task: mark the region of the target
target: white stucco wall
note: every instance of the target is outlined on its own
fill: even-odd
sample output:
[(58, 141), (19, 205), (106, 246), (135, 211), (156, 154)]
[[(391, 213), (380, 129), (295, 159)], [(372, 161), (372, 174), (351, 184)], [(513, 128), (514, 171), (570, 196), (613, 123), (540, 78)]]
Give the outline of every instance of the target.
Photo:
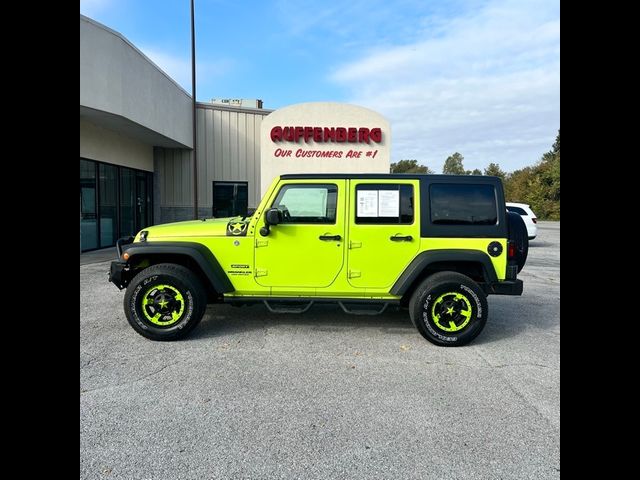
[(175, 142), (177, 147), (193, 147), (192, 128), (192, 100), (189, 94), (122, 35), (85, 16), (80, 15), (80, 106), (122, 117), (163, 136)]
[[(391, 144), (391, 132), (389, 122), (375, 111), (355, 105), (331, 102), (312, 102), (293, 105), (276, 110), (264, 118), (261, 125), (261, 158), (260, 171), (261, 195), (263, 195), (277, 175), (289, 173), (389, 173)], [(354, 142), (316, 142), (312, 139), (306, 141), (301, 137), (297, 142), (287, 141), (274, 142), (271, 138), (271, 131), (274, 126), (289, 127), (305, 127), (381, 128), (383, 140), (379, 143), (372, 141), (368, 143)], [(341, 158), (313, 157), (298, 157), (297, 153), (318, 151), (329, 152), (341, 152)], [(360, 158), (347, 158), (348, 152), (355, 152)]]
[(153, 146), (139, 141), (94, 124), (81, 118), (80, 123), (80, 157), (153, 172)]

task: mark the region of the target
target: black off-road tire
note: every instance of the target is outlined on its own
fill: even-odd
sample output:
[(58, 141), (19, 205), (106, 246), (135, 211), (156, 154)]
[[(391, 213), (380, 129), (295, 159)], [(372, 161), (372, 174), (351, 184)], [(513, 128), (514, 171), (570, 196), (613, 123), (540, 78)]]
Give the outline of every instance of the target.
[(488, 312), (488, 305), (486, 295), (479, 285), (470, 278), (457, 272), (438, 272), (425, 279), (413, 292), (409, 305), (409, 311), (412, 322), (422, 336), (432, 343), (441, 346), (453, 347), (466, 345), (478, 336), (486, 324)]
[[(124, 309), (128, 321), (136, 332), (149, 339), (159, 341), (171, 341), (183, 338), (200, 322), (205, 312), (207, 303), (207, 297), (205, 289), (195, 273), (183, 266), (169, 263), (164, 263), (151, 266), (143, 270), (134, 277), (128, 287), (124, 299)], [(163, 309), (167, 309), (163, 315)], [(172, 307), (172, 311), (167, 310)]]

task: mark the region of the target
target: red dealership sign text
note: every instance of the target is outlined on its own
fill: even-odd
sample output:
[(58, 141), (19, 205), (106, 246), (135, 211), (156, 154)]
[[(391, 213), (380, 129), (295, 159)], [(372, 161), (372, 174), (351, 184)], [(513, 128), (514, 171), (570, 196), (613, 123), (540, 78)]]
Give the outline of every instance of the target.
[(343, 127), (316, 127), (288, 126), (284, 127), (278, 126), (274, 126), (271, 130), (271, 141), (276, 142), (288, 141), (291, 142), (297, 142), (302, 139), (307, 143), (312, 140), (317, 143), (325, 143), (329, 142), (344, 143), (368, 143), (372, 142), (379, 143), (382, 141), (382, 133), (380, 128), (352, 127), (347, 128)]

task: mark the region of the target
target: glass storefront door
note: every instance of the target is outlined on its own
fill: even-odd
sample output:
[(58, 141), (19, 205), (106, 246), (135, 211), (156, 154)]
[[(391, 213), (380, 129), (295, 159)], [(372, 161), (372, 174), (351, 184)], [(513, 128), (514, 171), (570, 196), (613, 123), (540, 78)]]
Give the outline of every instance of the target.
[(137, 231), (149, 225), (148, 218), (148, 206), (150, 203), (150, 198), (148, 198), (147, 189), (147, 176), (142, 172), (137, 172), (136, 177), (136, 219)]
[(100, 246), (104, 248), (115, 244), (118, 235), (117, 228), (117, 167), (113, 165), (103, 164), (99, 164), (99, 217), (100, 239)]
[(81, 250), (86, 250), (98, 248), (98, 236), (96, 198), (96, 171), (94, 162), (80, 159), (80, 220)]
[(118, 238), (134, 235), (140, 230), (152, 224), (152, 173), (80, 158), (80, 179), (81, 251), (91, 250), (113, 246)]
[(136, 231), (135, 218), (135, 212), (137, 199), (135, 189), (135, 172), (127, 168), (120, 168), (120, 236), (126, 236), (135, 235)]

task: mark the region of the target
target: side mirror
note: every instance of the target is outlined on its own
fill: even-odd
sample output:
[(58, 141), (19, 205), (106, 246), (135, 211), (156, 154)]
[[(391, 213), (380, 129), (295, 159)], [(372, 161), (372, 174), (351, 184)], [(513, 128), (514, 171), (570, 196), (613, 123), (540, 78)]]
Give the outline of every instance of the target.
[(275, 208), (270, 208), (272, 209), (267, 210), (265, 217), (265, 221), (267, 225), (276, 225), (282, 222), (282, 213), (279, 209)]
[(265, 226), (260, 229), (261, 236), (268, 236), (270, 232), (269, 226), (276, 225), (282, 222), (282, 212), (276, 208), (272, 208), (266, 211), (265, 218)]

